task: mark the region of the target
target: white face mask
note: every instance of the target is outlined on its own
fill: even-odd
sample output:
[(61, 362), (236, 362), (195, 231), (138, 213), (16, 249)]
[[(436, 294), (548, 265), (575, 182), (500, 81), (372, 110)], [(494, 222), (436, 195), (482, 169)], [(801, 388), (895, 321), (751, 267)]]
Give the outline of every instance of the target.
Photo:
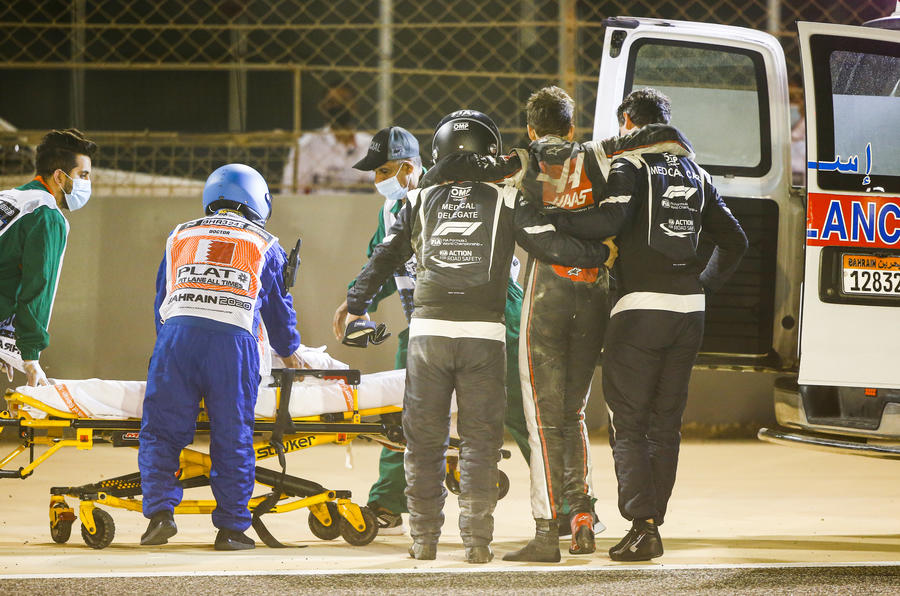
[(392, 177), (375, 184), (376, 190), (388, 200), (393, 201), (398, 201), (403, 199), (407, 195), (409, 182), (407, 178), (407, 186), (401, 186), (398, 179), (399, 173), (404, 164), (400, 164), (396, 174)]
[(90, 198), (91, 194), (91, 184), (90, 180), (80, 179), (74, 179), (64, 172), (63, 173), (73, 182), (72, 193), (64, 193), (66, 205), (70, 211), (74, 211), (84, 206)]

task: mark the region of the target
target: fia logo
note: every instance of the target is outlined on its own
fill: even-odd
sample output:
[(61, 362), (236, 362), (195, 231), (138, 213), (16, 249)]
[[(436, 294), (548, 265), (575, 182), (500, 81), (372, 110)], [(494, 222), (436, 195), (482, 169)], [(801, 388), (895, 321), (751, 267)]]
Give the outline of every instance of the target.
[(663, 155), (666, 161), (667, 165), (672, 166), (678, 165), (678, 157), (669, 153), (663, 153)]
[(453, 130), (455, 131), (459, 131), (468, 130), (469, 128), (469, 123), (467, 122), (455, 122), (453, 125)]

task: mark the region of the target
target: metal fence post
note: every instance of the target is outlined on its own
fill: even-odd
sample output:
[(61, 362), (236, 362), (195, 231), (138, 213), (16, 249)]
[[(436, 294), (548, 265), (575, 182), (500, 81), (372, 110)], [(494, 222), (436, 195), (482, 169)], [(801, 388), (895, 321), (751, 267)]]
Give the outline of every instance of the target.
[[(84, 108), (85, 88), (85, 69), (78, 67), (72, 69), (71, 75), (70, 104), (70, 120), (73, 127), (80, 129), (85, 128), (85, 113)], [(84, 63), (85, 39), (86, 5), (86, 0), (76, 0), (73, 4), (71, 44), (71, 55), (73, 63)]]
[(768, 0), (767, 5), (767, 31), (776, 37), (781, 31), (781, 0)]
[[(229, 95), (228, 128), (230, 132), (244, 132), (246, 128), (247, 102), (247, 72), (243, 65), (247, 49), (247, 33), (242, 29), (230, 30), (231, 52), (231, 58), (238, 66), (229, 70)], [(245, 19), (241, 18), (238, 22), (242, 23)]]
[(393, 83), (392, 79), (393, 53), (393, 0), (380, 0), (379, 55), (379, 82), (378, 105), (378, 128), (390, 127), (392, 118), (391, 100)]
[(560, 86), (574, 97), (576, 89), (576, 54), (575, 50), (576, 36), (576, 0), (560, 0), (559, 5), (558, 48), (558, 77)]

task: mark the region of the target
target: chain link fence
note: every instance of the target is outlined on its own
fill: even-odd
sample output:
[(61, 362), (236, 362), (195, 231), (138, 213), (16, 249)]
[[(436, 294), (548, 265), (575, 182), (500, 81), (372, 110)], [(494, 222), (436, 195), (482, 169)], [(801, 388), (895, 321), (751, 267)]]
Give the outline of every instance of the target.
[[(11, 84), (48, 81), (55, 104), (37, 103), (55, 117), (25, 119), (25, 124), (0, 111), (17, 131), (0, 132), (0, 173), (6, 177), (31, 173), (30, 152), (46, 128), (68, 126), (83, 128), (102, 146), (95, 165), (102, 166), (95, 184), (98, 193), (157, 194), (192, 192), (213, 168), (230, 161), (248, 162), (262, 171), (274, 190), (299, 191), (284, 169), (304, 158), (294, 148), (300, 136), (329, 124), (352, 127), (370, 133), (389, 124), (399, 124), (416, 133), (426, 154), (433, 125), (442, 115), (460, 107), (478, 108), (492, 115), (503, 130), (506, 146), (525, 142), (523, 104), (532, 90), (549, 83), (562, 84), (577, 101), (576, 126), (581, 137), (590, 134), (596, 97), (596, 77), (602, 52), (602, 19), (611, 16), (636, 16), (720, 23), (770, 31), (783, 42), (792, 82), (800, 83), (796, 20), (857, 24), (891, 13), (895, 0), (634, 0), (630, 1), (542, 0), (421, 2), (409, 0), (47, 0), (7, 0), (0, 8), (0, 73)], [(329, 98), (341, 90), (337, 109)], [(20, 102), (9, 111), (27, 113)], [(371, 189), (358, 181), (350, 187)]]

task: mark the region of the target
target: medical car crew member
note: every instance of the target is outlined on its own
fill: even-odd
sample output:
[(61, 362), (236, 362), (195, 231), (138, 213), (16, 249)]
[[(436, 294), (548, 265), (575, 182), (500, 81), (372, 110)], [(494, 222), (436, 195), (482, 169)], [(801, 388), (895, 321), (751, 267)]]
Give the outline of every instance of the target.
[(69, 225), (61, 210), (77, 210), (85, 205), (91, 194), (91, 163), (98, 146), (76, 129), (50, 131), (36, 148), (34, 179), (20, 187), (0, 192), (0, 366), (12, 381), (14, 368), (25, 371), (29, 386), (48, 383), (39, 361), (40, 354), (49, 344), (48, 327), (65, 250)]
[[(407, 193), (417, 188), (423, 171), (418, 140), (403, 127), (393, 126), (381, 130), (374, 136), (366, 157), (355, 164), (354, 169), (375, 171), (375, 187), (386, 199), (379, 213), (378, 226), (369, 243), (366, 256), (370, 258), (375, 247), (381, 243), (406, 201)], [(513, 273), (508, 281), (505, 314), (507, 362), (507, 409), (504, 423), (526, 460), (530, 458), (527, 427), (522, 404), (518, 367), (518, 340), (523, 291), (516, 281), (519, 266), (518, 259), (514, 258)], [(403, 534), (402, 513), (408, 513), (405, 494), (406, 484), (403, 462), (403, 452), (383, 448), (379, 462), (379, 477), (370, 490), (367, 506), (376, 514), (380, 534)], [(407, 321), (413, 317), (416, 261), (414, 256), (393, 273), (393, 277), (386, 280), (374, 298), (368, 312), (374, 311), (380, 301), (398, 291)], [(398, 336), (398, 348), (395, 360), (395, 368), (405, 368), (409, 330), (405, 329)], [(346, 299), (336, 310), (333, 323), (335, 338), (342, 339), (347, 311)]]
[(220, 167), (209, 176), (202, 195), (205, 217), (178, 225), (168, 238), (165, 255), (157, 277), (157, 339), (149, 368), (140, 439), (139, 463), (143, 493), (143, 513), (151, 521), (141, 540), (141, 545), (164, 545), (177, 531), (172, 512), (182, 499), (182, 488), (177, 477), (180, 451), (192, 441), (201, 397), (210, 420), (210, 483), (217, 505), (211, 517), (219, 531), (215, 541), (216, 550), (238, 550), (254, 548), (254, 541), (243, 533), (252, 523), (248, 506), (255, 480), (255, 459), (252, 437), (261, 363), (255, 336), (261, 320), (265, 323), (272, 346), (288, 367), (299, 368), (302, 363), (294, 353), (300, 344), (296, 315), (282, 276), (287, 256), (275, 237), (263, 228), (271, 212), (271, 199), (266, 182), (256, 170), (240, 163)]
[[(598, 204), (597, 216), (618, 224), (619, 257), (612, 271), (617, 283), (617, 299), (613, 305), (604, 345), (603, 389), (610, 415), (609, 430), (618, 485), (619, 513), (633, 525), (623, 539), (608, 551), (614, 561), (644, 561), (663, 555), (663, 546), (657, 527), (663, 523), (675, 480), (680, 442), (680, 431), (692, 368), (703, 339), (706, 295), (721, 288), (738, 267), (748, 244), (746, 235), (712, 183), (712, 177), (694, 161), (693, 155), (678, 155), (665, 151), (618, 158), (613, 162), (603, 200)], [(617, 109), (621, 134), (652, 124), (669, 124), (671, 109), (669, 99), (654, 89), (645, 88), (631, 92)], [(698, 251), (700, 235), (716, 247), (707, 261)]]

